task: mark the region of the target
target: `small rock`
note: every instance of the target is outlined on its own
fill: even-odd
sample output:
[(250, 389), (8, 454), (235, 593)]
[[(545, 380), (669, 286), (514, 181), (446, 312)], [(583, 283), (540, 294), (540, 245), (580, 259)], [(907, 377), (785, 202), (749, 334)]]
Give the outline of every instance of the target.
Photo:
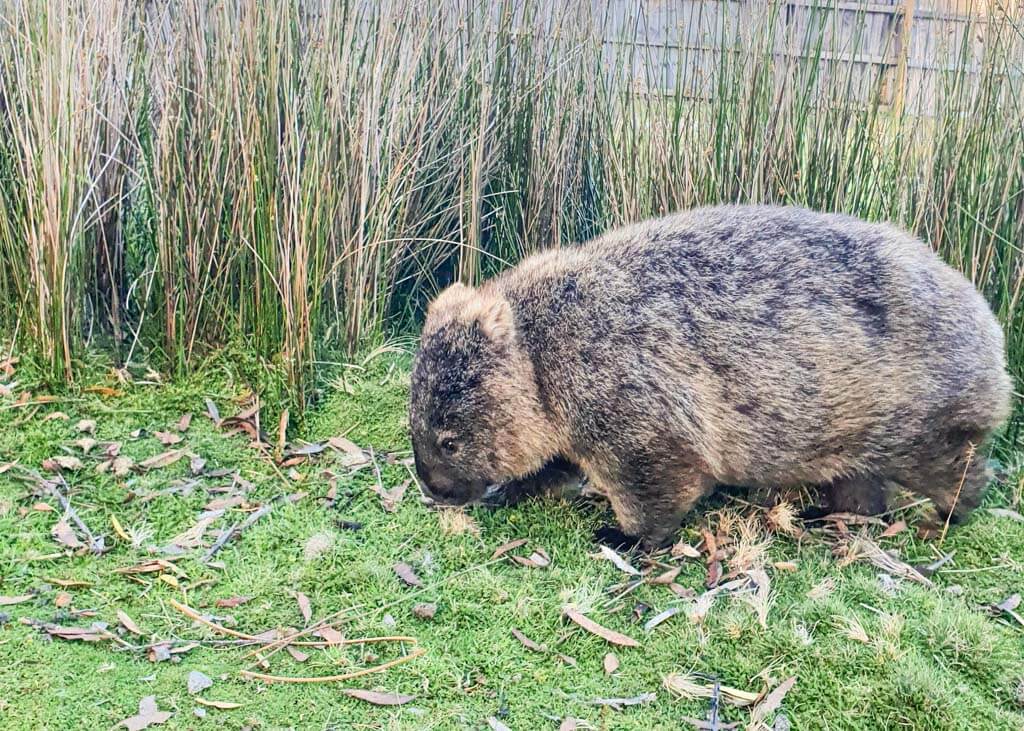
[(415, 616), (420, 619), (427, 620), (433, 619), (437, 610), (437, 605), (432, 603), (418, 603), (413, 607), (412, 611)]
[(193, 712), (196, 717), (201, 719), (206, 717), (207, 714), (205, 709), (201, 707), (194, 707)]
[(382, 619), (382, 624), (387, 627), (391, 628), (395, 627), (397, 623), (394, 617), (390, 614), (385, 614)]
[(188, 676), (187, 682), (187, 686), (189, 694), (195, 694), (207, 689), (213, 685), (212, 679), (203, 673), (198, 671), (191, 671)]

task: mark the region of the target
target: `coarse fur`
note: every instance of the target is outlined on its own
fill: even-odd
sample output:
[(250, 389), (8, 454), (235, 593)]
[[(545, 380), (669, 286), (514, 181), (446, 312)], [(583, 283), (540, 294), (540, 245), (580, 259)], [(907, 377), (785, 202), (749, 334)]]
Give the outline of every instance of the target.
[(884, 509), (886, 484), (897, 483), (932, 500), (942, 515), (958, 518), (977, 504), (987, 478), (979, 446), (1009, 415), (1011, 392), (1001, 328), (979, 292), (921, 241), (892, 226), (791, 207), (722, 206), (697, 209), (620, 228), (581, 245), (541, 252), (475, 289), (456, 284), (439, 295), (429, 310), (413, 374), (410, 419), (417, 469), (428, 493), (442, 502), (463, 503), (479, 500), (493, 484), (515, 481), (539, 473), (555, 459), (576, 465), (608, 499), (623, 530), (654, 547), (670, 537), (687, 511), (717, 483), (773, 488), (821, 485), (834, 509), (876, 513)]

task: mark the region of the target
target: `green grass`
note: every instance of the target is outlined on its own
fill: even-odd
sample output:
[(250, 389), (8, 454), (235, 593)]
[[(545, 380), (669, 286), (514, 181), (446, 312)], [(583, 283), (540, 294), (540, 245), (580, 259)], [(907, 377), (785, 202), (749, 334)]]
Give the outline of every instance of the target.
[[(1024, 524), (980, 510), (966, 526), (952, 530), (941, 550), (955, 553), (931, 589), (902, 582), (894, 595), (886, 594), (871, 564), (840, 566), (819, 539), (774, 538), (769, 561), (796, 561), (796, 572), (769, 569), (775, 597), (764, 629), (749, 606), (728, 597), (715, 602), (702, 629), (681, 613), (647, 634), (631, 612), (638, 601), (659, 612), (675, 598), (665, 587), (644, 586), (616, 607), (602, 609), (606, 589), (624, 578), (608, 561), (594, 560), (591, 533), (609, 517), (596, 508), (541, 500), (510, 509), (471, 511), (481, 534), (443, 535), (438, 519), (410, 490), (394, 515), (381, 510), (368, 469), (338, 481), (336, 508), (323, 505), (324, 469), (344, 470), (326, 460), (297, 467), (303, 481), (284, 480), (240, 437), (227, 437), (202, 415), (210, 397), (227, 417), (244, 385), (211, 365), (197, 375), (166, 385), (129, 385), (118, 398), (81, 393), (31, 412), (0, 399), (0, 464), (13, 460), (33, 469), (78, 438), (74, 426), (81, 417), (97, 421), (97, 440), (123, 442), (123, 452), (139, 460), (165, 450), (152, 436), (130, 434), (168, 429), (187, 410), (196, 415), (183, 443), (214, 467), (234, 467), (253, 483), (252, 502), (301, 491), (309, 494), (294, 504), (282, 503), (218, 555), (224, 568), (206, 567), (190, 556), (177, 562), (185, 575), (178, 590), (145, 574), (141, 584), (113, 571), (152, 557), (113, 535), (111, 515), (130, 531), (146, 529), (157, 546), (191, 526), (221, 480), (203, 479), (190, 495), (139, 496), (166, 489), (187, 471), (185, 463), (122, 480), (88, 471), (69, 477), (73, 504), (93, 531), (105, 534), (111, 550), (102, 556), (39, 558), (59, 551), (49, 532), (59, 514), (30, 509), (39, 499), (7, 471), (0, 479), (0, 596), (39, 591), (31, 602), (1, 608), (11, 619), (0, 627), (0, 725), (5, 729), (108, 728), (136, 712), (140, 697), (156, 695), (160, 709), (175, 712), (164, 728), (349, 729), (483, 728), (494, 714), (514, 730), (557, 728), (555, 717), (570, 715), (605, 729), (679, 729), (681, 716), (706, 717), (706, 701), (678, 701), (660, 686), (668, 672), (697, 672), (719, 677), (723, 684), (755, 691), (794, 674), (798, 680), (781, 707), (795, 729), (865, 729), (898, 728), (1006, 729), (1024, 726), (1022, 699), (1024, 629), (983, 609), (1024, 588)], [(347, 608), (346, 636), (405, 634), (418, 638), (427, 655), (386, 672), (346, 683), (271, 685), (240, 679), (244, 649), (199, 646), (173, 662), (156, 663), (111, 645), (52, 640), (18, 620), (28, 617), (85, 626), (91, 619), (69, 619), (56, 608), (54, 578), (89, 581), (89, 587), (70, 588), (74, 609), (95, 609), (97, 619), (117, 627), (116, 610), (123, 609), (154, 639), (215, 639), (172, 608), (171, 598), (212, 613), (242, 632), (303, 625), (292, 590), (309, 595), (315, 619)], [(400, 359), (390, 371), (379, 358), (365, 372), (349, 371), (350, 393), (330, 389), (295, 437), (318, 440), (341, 434), (380, 453), (408, 449), (404, 418), (408, 372)], [(641, 640), (639, 649), (615, 649), (622, 667), (610, 677), (601, 668), (608, 644), (567, 624), (559, 612), (569, 601), (587, 609), (594, 620)], [(356, 649), (316, 651), (301, 665), (279, 653), (272, 658), (271, 673), (326, 676), (373, 661)], [(495, 547), (519, 536), (546, 550), (554, 560), (548, 570), (489, 560)], [(196, 669), (216, 681), (202, 697), (243, 703), (237, 710), (206, 709), (206, 719), (195, 718), (185, 678)], [(911, 529), (881, 543), (913, 562), (935, 560), (936, 542), (919, 540)], [(417, 696), (405, 707), (376, 707), (342, 695), (343, 687), (377, 688)], [(656, 691), (656, 702), (618, 712), (589, 704), (591, 699), (634, 695)], [(511, 627), (577, 661), (576, 667), (524, 648), (510, 633)], [(413, 564), (426, 586), (410, 590), (396, 579), (391, 565), (400, 560)], [(320, 532), (333, 536), (333, 546), (311, 561), (302, 556), (307, 539)], [(678, 583), (702, 592), (704, 566), (685, 560)], [(836, 623), (854, 616), (866, 629), (868, 644), (849, 639)], [(985, 506), (1014, 506), (1011, 486), (993, 488)], [(680, 534), (696, 545), (705, 512), (690, 515)], [(428, 622), (411, 614), (416, 602), (436, 602), (438, 614)], [(830, 576), (836, 589), (823, 599), (809, 599), (806, 592)], [(233, 609), (214, 608), (215, 599), (248, 594), (254, 599)], [(404, 467), (386, 465), (382, 477), (388, 487), (408, 477)], [(411, 648), (373, 646), (382, 662)], [(745, 722), (748, 712), (727, 708), (725, 719)], [(359, 532), (338, 528), (340, 519), (363, 523)], [(69, 414), (69, 421), (42, 419), (57, 409)], [(719, 496), (703, 508), (719, 508), (728, 499)]]

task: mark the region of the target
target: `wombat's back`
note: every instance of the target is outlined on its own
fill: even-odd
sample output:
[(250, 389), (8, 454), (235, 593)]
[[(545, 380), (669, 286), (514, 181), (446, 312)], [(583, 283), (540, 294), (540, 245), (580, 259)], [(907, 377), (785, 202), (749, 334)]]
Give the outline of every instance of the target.
[(962, 276), (941, 262), (924, 243), (895, 228), (802, 209), (755, 206), (725, 206), (691, 211), (622, 228), (580, 246), (536, 255), (488, 285), (505, 295), (514, 309), (519, 336), (533, 360), (540, 392), (582, 451), (601, 429), (623, 429), (633, 438), (673, 431), (694, 448), (718, 480), (749, 484), (821, 482), (897, 459), (937, 430), (968, 430), (987, 434), (1007, 416), (1011, 384), (1005, 370), (1001, 329), (983, 299)]

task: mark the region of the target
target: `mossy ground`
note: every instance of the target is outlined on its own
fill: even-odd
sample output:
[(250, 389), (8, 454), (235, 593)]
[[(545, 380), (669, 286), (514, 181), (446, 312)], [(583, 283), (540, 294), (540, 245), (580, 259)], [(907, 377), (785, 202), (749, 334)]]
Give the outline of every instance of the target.
[[(151, 575), (132, 577), (113, 572), (153, 556), (114, 535), (111, 518), (157, 547), (191, 526), (222, 480), (204, 479), (188, 494), (161, 493), (189, 471), (187, 462), (122, 479), (87, 469), (69, 476), (72, 503), (90, 528), (105, 535), (110, 550), (100, 557), (64, 555), (50, 533), (60, 514), (32, 509), (39, 500), (11, 469), (0, 477), (0, 596), (39, 592), (32, 601), (1, 608), (10, 618), (0, 628), (0, 727), (12, 730), (109, 728), (136, 712), (140, 697), (155, 694), (159, 707), (175, 714), (162, 728), (347, 729), (485, 728), (491, 715), (515, 730), (556, 728), (565, 715), (608, 729), (682, 728), (681, 716), (706, 718), (707, 701), (679, 701), (660, 686), (666, 673), (691, 672), (717, 677), (725, 685), (753, 690), (794, 675), (798, 681), (781, 706), (793, 729), (1024, 729), (1024, 628), (984, 609), (1024, 589), (1024, 523), (987, 512), (991, 506), (1016, 507), (1013, 470), (968, 523), (950, 533), (941, 549), (954, 557), (935, 577), (935, 589), (902, 582), (888, 592), (871, 564), (840, 566), (821, 540), (775, 537), (770, 560), (796, 563), (796, 571), (771, 571), (774, 599), (764, 629), (749, 605), (734, 599), (718, 600), (701, 628), (681, 613), (647, 634), (632, 612), (638, 602), (661, 611), (676, 599), (664, 586), (646, 586), (629, 595), (614, 612), (599, 607), (607, 588), (624, 578), (610, 562), (593, 559), (592, 531), (609, 519), (598, 508), (538, 500), (511, 509), (470, 511), (480, 534), (447, 535), (411, 489), (394, 514), (382, 511), (370, 469), (338, 481), (335, 507), (326, 507), (324, 461), (298, 466), (301, 482), (281, 475), (243, 437), (227, 437), (203, 416), (210, 397), (228, 417), (243, 386), (224, 369), (211, 368), (189, 379), (162, 385), (116, 386), (124, 393), (113, 397), (85, 391), (33, 410), (0, 400), (0, 465), (12, 461), (33, 469), (74, 442), (78, 419), (95, 419), (98, 442), (116, 441), (136, 462), (167, 449), (150, 435), (169, 428), (187, 411), (196, 414), (182, 445), (207, 460), (207, 468), (237, 468), (252, 484), (251, 503), (299, 491), (308, 495), (294, 503), (282, 502), (217, 556), (224, 568), (206, 566), (190, 555), (176, 561), (182, 573), (177, 589)], [(170, 599), (185, 602), (244, 632), (303, 625), (292, 591), (308, 594), (315, 618), (346, 609), (346, 636), (414, 635), (427, 654), (392, 670), (346, 683), (271, 685), (239, 678), (248, 648), (200, 646), (171, 661), (155, 662), (111, 644), (53, 640), (19, 620), (27, 617), (82, 626), (101, 619), (116, 628), (119, 608), (131, 616), (148, 636), (129, 642), (217, 638), (171, 607)], [(381, 454), (408, 449), (404, 420), (408, 376), (404, 361), (382, 358), (326, 395), (293, 438), (317, 441), (340, 434)], [(302, 665), (279, 652), (270, 671), (282, 675), (326, 675), (397, 657), (410, 647), (376, 646), (312, 652)], [(567, 602), (589, 609), (592, 619), (641, 640), (639, 649), (619, 649), (566, 623), (560, 611)], [(551, 567), (537, 570), (490, 557), (496, 546), (522, 536), (551, 555)], [(243, 704), (235, 710), (206, 709), (206, 718), (196, 717), (185, 679), (195, 669), (216, 681), (201, 697)], [(917, 538), (912, 528), (882, 542), (911, 562), (935, 560), (936, 542)], [(416, 700), (399, 707), (377, 707), (341, 694), (344, 687), (376, 688), (413, 695)], [(654, 691), (656, 701), (618, 711), (590, 703), (596, 698), (627, 697)], [(526, 648), (510, 634), (512, 627), (576, 661), (576, 666)], [(391, 568), (397, 560), (413, 564), (425, 586), (417, 591), (400, 583)], [(700, 561), (688, 561), (677, 582), (702, 592), (705, 570)], [(680, 532), (696, 545), (707, 516), (695, 512)], [(330, 536), (332, 544), (317, 557), (303, 555), (308, 540), (319, 533)], [(381, 479), (389, 487), (409, 477), (402, 465), (385, 465)], [(864, 627), (868, 642), (852, 639), (841, 627), (852, 617)], [(810, 599), (807, 592), (829, 576), (837, 583), (830, 595)], [(438, 605), (433, 620), (418, 619), (411, 610), (420, 601)], [(612, 676), (603, 672), (602, 657), (613, 648), (622, 665)], [(215, 600), (240, 595), (254, 597), (236, 608), (215, 608)], [(724, 720), (746, 722), (748, 712), (727, 707)], [(52, 579), (85, 581), (89, 585), (62, 589)], [(71, 609), (95, 609), (93, 618), (70, 618)], [(54, 606), (59, 591), (71, 593), (70, 607)], [(69, 420), (43, 420), (55, 410), (67, 413)], [(339, 527), (339, 521), (359, 522), (360, 531)]]

